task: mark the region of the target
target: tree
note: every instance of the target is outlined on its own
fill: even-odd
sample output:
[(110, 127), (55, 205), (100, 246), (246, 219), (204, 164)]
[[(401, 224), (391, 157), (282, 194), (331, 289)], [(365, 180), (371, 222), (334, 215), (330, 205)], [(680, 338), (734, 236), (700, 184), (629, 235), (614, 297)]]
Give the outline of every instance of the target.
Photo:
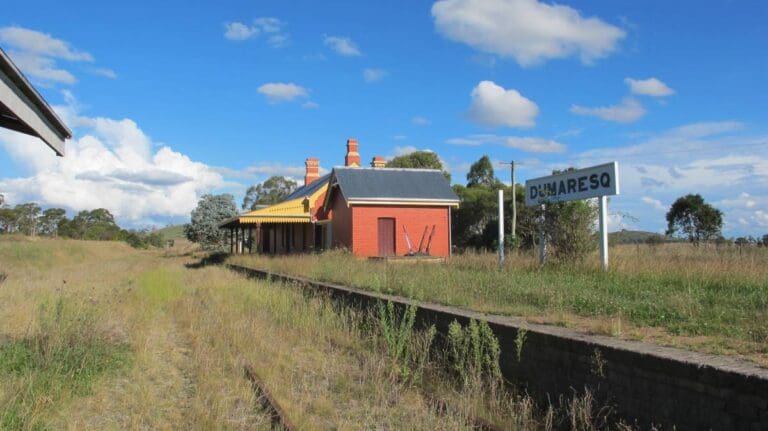
[(0, 194), (0, 208), (4, 207), (5, 203), (5, 198), (3, 194)]
[(106, 209), (101, 208), (88, 211), (88, 210), (80, 211), (72, 220), (68, 221), (64, 220), (59, 226), (59, 235), (76, 239), (95, 240), (113, 240), (120, 239), (119, 235), (121, 231), (120, 227), (115, 223), (114, 216)]
[(674, 235), (675, 233), (687, 237), (689, 241), (698, 246), (701, 241), (714, 240), (720, 236), (723, 223), (721, 211), (713, 207), (705, 202), (701, 195), (697, 194), (689, 194), (679, 198), (674, 202), (666, 216), (668, 224), (667, 235)]
[(296, 189), (297, 183), (290, 179), (280, 176), (273, 176), (262, 183), (249, 187), (247, 190), (243, 200), (242, 209), (247, 210), (252, 210), (261, 205), (272, 205), (282, 201), (286, 197)]
[(50, 208), (43, 211), (42, 215), (38, 219), (38, 229), (40, 234), (51, 236), (57, 236), (59, 232), (59, 227), (67, 221), (65, 209), (60, 208)]
[(4, 206), (0, 208), (0, 232), (8, 234), (16, 231), (17, 225), (17, 214), (15, 209)]
[(41, 209), (39, 205), (35, 203), (25, 203), (16, 205), (14, 209), (16, 217), (16, 229), (24, 235), (35, 235), (37, 228), (37, 219), (41, 211)]
[(196, 208), (191, 214), (191, 222), (184, 227), (184, 231), (187, 238), (193, 242), (200, 243), (204, 249), (211, 250), (222, 249), (226, 243), (227, 238), (225, 230), (219, 229), (219, 224), (226, 219), (236, 216), (238, 213), (233, 196), (229, 194), (213, 195), (203, 195)]
[(419, 169), (433, 169), (440, 170), (449, 182), (451, 181), (451, 175), (444, 167), (439, 157), (435, 152), (429, 151), (413, 151), (413, 152), (395, 157), (387, 162), (386, 167), (396, 168)]
[(495, 176), (491, 160), (487, 155), (483, 155), (481, 158), (471, 165), (467, 177), (467, 187), (485, 186), (493, 188), (498, 187), (500, 183)]

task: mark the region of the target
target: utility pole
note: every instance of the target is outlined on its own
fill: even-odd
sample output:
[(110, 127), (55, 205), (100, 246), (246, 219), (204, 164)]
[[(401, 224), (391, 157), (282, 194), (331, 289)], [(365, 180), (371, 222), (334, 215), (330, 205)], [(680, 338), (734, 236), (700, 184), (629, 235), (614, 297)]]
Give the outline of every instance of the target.
[(511, 180), (512, 190), (511, 194), (512, 204), (512, 217), (511, 232), (512, 238), (516, 243), (516, 203), (515, 170), (515, 162), (513, 159), (510, 163), (502, 162), (498, 163), (501, 165), (509, 165), (511, 169)]

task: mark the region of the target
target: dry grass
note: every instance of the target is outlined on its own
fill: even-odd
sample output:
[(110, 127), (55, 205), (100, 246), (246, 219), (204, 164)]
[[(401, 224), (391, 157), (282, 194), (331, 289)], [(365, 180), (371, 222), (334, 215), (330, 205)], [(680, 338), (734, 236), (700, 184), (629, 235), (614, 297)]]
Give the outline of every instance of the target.
[(697, 249), (685, 243), (659, 246), (620, 246), (611, 248), (611, 269), (606, 274), (598, 269), (596, 256), (579, 265), (549, 265), (541, 268), (531, 254), (514, 254), (508, 257), (504, 269), (499, 270), (495, 255), (470, 253), (453, 257), (445, 265), (400, 265), (356, 259), (344, 253), (333, 252), (316, 255), (294, 255), (274, 258), (256, 255), (231, 257), (231, 262), (425, 300), (475, 309), (479, 311), (520, 316), (534, 322), (569, 326), (591, 332), (647, 341), (708, 352), (741, 356), (764, 366), (768, 365), (768, 249), (750, 249), (703, 247)]
[[(0, 287), (0, 366), (13, 372), (0, 372), (0, 429), (269, 429), (271, 420), (259, 407), (253, 391), (243, 374), (243, 366), (250, 363), (299, 429), (465, 429), (469, 416), (480, 416), (516, 429), (549, 429), (556, 418), (566, 424), (571, 416), (591, 417), (592, 405), (571, 413), (565, 401), (556, 416), (536, 407), (531, 400), (498, 388), (490, 393), (485, 380), (462, 386), (451, 383), (437, 361), (424, 362), (420, 379), (402, 379), (367, 318), (335, 307), (322, 298), (309, 298), (296, 288), (246, 280), (222, 268), (185, 269), (182, 264), (190, 258), (165, 252), (137, 251), (122, 244), (62, 240), (0, 241), (0, 270), (9, 276)], [(40, 357), (8, 354), (14, 346), (27, 346)], [(448, 400), (450, 408), (441, 412), (436, 408), (437, 400)], [(60, 355), (74, 358), (70, 368)]]

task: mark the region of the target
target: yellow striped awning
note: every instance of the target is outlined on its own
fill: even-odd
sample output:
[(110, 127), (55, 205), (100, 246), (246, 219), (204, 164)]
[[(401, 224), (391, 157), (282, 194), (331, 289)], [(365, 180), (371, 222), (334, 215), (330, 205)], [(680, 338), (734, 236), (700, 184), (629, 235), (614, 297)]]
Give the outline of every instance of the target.
[(309, 196), (302, 196), (267, 207), (251, 211), (225, 221), (220, 224), (221, 227), (237, 224), (278, 223), (312, 223), (312, 211), (318, 198), (324, 193), (328, 185), (321, 187)]

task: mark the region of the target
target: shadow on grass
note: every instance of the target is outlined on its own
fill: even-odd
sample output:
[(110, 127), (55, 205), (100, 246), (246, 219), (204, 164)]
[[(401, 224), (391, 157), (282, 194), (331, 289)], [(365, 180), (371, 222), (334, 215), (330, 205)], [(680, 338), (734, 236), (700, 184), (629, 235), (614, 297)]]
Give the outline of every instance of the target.
[(229, 254), (224, 252), (216, 252), (202, 258), (198, 262), (190, 263), (186, 263), (185, 267), (189, 269), (199, 269), (209, 265), (220, 265), (226, 262), (229, 257)]

